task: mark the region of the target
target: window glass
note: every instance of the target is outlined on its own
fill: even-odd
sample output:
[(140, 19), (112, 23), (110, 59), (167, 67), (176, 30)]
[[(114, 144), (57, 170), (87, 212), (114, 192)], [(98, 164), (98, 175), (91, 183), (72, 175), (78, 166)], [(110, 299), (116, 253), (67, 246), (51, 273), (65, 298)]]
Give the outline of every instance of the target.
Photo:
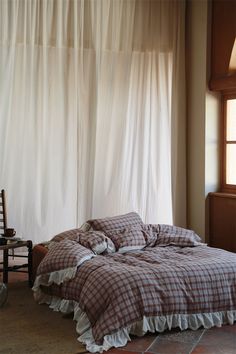
[(226, 137), (228, 141), (236, 141), (236, 99), (231, 99), (227, 101), (227, 137)]
[(232, 184), (236, 185), (236, 144), (227, 144), (226, 153), (226, 183), (228, 184)]

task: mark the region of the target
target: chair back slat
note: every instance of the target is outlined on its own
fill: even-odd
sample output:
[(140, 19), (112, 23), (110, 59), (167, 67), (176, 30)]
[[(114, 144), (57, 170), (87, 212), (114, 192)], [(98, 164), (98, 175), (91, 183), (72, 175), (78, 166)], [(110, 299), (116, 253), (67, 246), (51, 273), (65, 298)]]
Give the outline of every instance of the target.
[(0, 229), (4, 231), (3, 232), (4, 234), (7, 227), (7, 220), (6, 203), (5, 190), (1, 190), (0, 195), (0, 212), (1, 216), (0, 223)]

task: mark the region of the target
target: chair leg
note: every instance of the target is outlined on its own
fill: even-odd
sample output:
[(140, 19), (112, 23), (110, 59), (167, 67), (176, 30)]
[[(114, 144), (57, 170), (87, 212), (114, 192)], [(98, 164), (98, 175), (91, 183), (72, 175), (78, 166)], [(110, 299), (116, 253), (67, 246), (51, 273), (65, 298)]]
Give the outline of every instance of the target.
[(32, 241), (28, 241), (28, 246), (27, 244), (28, 250), (28, 277), (29, 287), (32, 287), (33, 286), (32, 269)]
[(3, 283), (7, 284), (8, 282), (8, 249), (5, 249), (3, 252), (3, 259), (4, 257), (3, 262)]

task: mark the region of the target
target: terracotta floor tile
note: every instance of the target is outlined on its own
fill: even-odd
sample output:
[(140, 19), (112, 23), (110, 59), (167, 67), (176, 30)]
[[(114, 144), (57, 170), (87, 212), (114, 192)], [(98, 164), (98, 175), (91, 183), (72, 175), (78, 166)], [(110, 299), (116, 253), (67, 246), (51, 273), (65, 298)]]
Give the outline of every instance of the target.
[(122, 348), (123, 350), (132, 351), (138, 351), (143, 352), (147, 350), (149, 350), (148, 349), (156, 339), (158, 335), (159, 334), (146, 334), (146, 335), (142, 337), (138, 337), (132, 336), (131, 339), (132, 339), (126, 346)]
[[(28, 280), (28, 275), (25, 273), (19, 273), (13, 272), (9, 272), (8, 275), (8, 283), (13, 283), (20, 282)], [(3, 273), (0, 273), (0, 282), (3, 282)]]
[(205, 330), (204, 329), (192, 330), (186, 330), (182, 331), (178, 329), (174, 330), (168, 331), (166, 331), (160, 334), (159, 337), (160, 339), (164, 340), (181, 342), (190, 343), (197, 343), (200, 338)]
[(235, 354), (236, 352), (236, 348), (232, 349), (233, 348), (229, 349), (226, 345), (226, 347), (224, 346), (219, 348), (218, 346), (197, 345), (195, 349), (190, 353), (193, 354)]
[[(8, 272), (8, 283), (12, 283), (24, 281), (28, 280), (28, 275), (27, 273), (15, 272)], [(18, 265), (26, 263), (26, 259), (24, 258), (19, 258), (15, 257), (14, 259), (10, 257), (9, 260), (9, 266)], [(4, 281), (3, 280), (3, 274), (4, 273), (0, 272), (0, 282)], [(1, 256), (0, 258), (0, 262), (2, 262)], [(2, 264), (0, 267), (1, 268), (2, 268)]]
[(213, 331), (214, 330), (216, 332), (224, 332), (235, 333), (236, 335), (236, 323), (233, 325), (224, 325), (221, 327), (215, 327), (209, 330)]
[(234, 349), (236, 354), (236, 333), (234, 329), (229, 326), (223, 326), (220, 328), (215, 327), (206, 331), (201, 338), (199, 344), (205, 346), (213, 346), (221, 348), (228, 348), (229, 350)]
[(164, 354), (188, 354), (190, 353), (193, 346), (193, 344), (189, 342), (189, 343), (179, 341), (169, 340), (160, 339), (158, 338), (145, 354), (149, 353)]
[(106, 353), (111, 354), (142, 354), (142, 352), (136, 351), (128, 351), (124, 350), (121, 348), (111, 348), (111, 349), (106, 352)]

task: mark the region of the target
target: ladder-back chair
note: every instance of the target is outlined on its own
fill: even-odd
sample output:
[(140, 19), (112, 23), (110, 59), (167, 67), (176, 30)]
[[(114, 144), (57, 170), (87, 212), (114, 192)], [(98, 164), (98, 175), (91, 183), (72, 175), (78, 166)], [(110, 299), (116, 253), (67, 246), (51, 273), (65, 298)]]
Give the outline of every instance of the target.
[(0, 193), (0, 234), (4, 235), (7, 228), (7, 220), (6, 203), (5, 191), (3, 188)]
[[(3, 264), (3, 268), (0, 268), (0, 272), (3, 272), (3, 283), (8, 284), (8, 272), (19, 272), (28, 273), (29, 281), (29, 285), (32, 286), (32, 241), (30, 240), (25, 241), (20, 239), (14, 242), (1, 245), (0, 244), (0, 248), (3, 253), (3, 262), (0, 262), (0, 264)], [(0, 191), (0, 235), (6, 235), (7, 223), (7, 216), (6, 201), (5, 190), (4, 189)], [(28, 262), (23, 264), (19, 264), (9, 265), (9, 256), (27, 258)], [(27, 255), (23, 254), (14, 254), (14, 250), (23, 247), (27, 247)], [(21, 270), (22, 268), (26, 268), (25, 270)]]

